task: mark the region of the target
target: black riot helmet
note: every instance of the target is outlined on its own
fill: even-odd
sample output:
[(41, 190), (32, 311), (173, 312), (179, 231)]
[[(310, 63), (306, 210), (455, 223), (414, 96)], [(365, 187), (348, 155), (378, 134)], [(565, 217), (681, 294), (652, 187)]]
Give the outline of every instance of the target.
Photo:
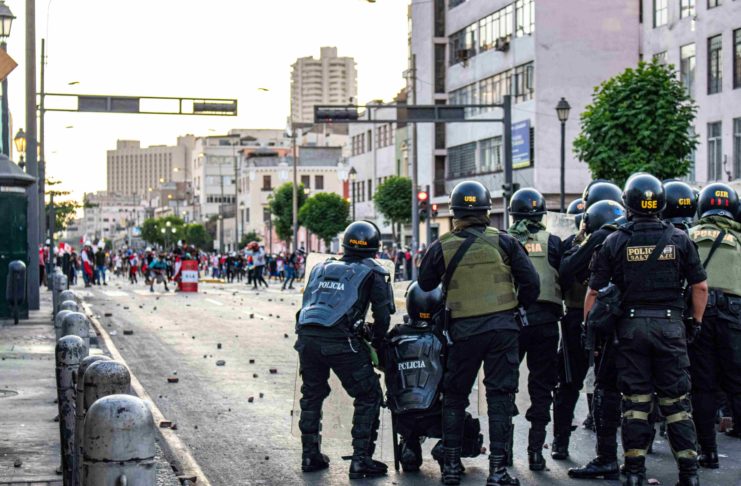
[(586, 233), (590, 234), (607, 224), (616, 224), (617, 220), (625, 216), (625, 208), (620, 204), (611, 200), (605, 200), (599, 201), (590, 206), (583, 215), (583, 219)]
[(374, 256), (379, 249), (380, 243), (380, 232), (375, 224), (367, 221), (357, 221), (350, 224), (345, 230), (342, 245), (345, 250), (345, 253), (366, 256)]
[(406, 294), (406, 307), (409, 318), (409, 325), (416, 327), (426, 327), (430, 325), (435, 317), (443, 307), (443, 299), (441, 286), (436, 287), (434, 290), (427, 292), (423, 291), (415, 280), (407, 289)]
[(509, 208), (509, 213), (517, 219), (541, 219), (546, 212), (546, 204), (545, 199), (540, 192), (532, 188), (523, 188), (516, 191), (511, 198)]
[(664, 187), (666, 195), (666, 207), (661, 213), (661, 218), (676, 224), (687, 225), (695, 216), (697, 209), (697, 201), (693, 188), (684, 182), (676, 180), (664, 181)]
[(714, 183), (704, 187), (700, 193), (698, 204), (698, 213), (701, 218), (714, 215), (735, 219), (739, 210), (739, 198), (734, 189), (727, 185), (722, 183)]
[(471, 215), (478, 215), (487, 214), (491, 207), (491, 197), (489, 191), (484, 185), (477, 181), (463, 181), (456, 185), (450, 195), (449, 206), (452, 211), (455, 218), (460, 218)]
[(577, 198), (568, 205), (566, 213), (575, 215), (575, 220), (576, 228), (580, 229), (584, 211), (586, 207), (582, 198)]
[(611, 200), (622, 204), (622, 192), (620, 188), (611, 182), (602, 180), (592, 182), (585, 190), (582, 198), (584, 201), (585, 210), (598, 201), (607, 200)]
[(666, 194), (662, 182), (657, 178), (652, 175), (645, 173), (638, 173), (631, 176), (626, 183), (623, 195), (624, 206), (633, 214), (645, 216), (657, 216), (662, 212), (666, 205)]

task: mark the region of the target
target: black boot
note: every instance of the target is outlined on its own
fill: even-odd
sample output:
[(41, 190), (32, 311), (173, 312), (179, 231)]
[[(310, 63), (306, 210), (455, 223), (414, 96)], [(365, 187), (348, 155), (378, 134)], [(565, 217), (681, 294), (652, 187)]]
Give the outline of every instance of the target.
[(490, 454), (489, 459), (490, 471), (487, 479), (486, 486), (499, 486), (504, 485), (515, 486), (519, 486), (520, 484), (519, 480), (509, 475), (505, 465), (506, 461), (506, 456), (499, 454)]
[(597, 457), (584, 466), (577, 468), (573, 468), (568, 471), (568, 475), (573, 478), (580, 479), (609, 479), (614, 480), (619, 478), (620, 474), (616, 456), (617, 450), (617, 444), (614, 436), (597, 436)]
[(568, 449), (569, 445), (569, 436), (555, 436), (551, 448), (551, 457), (555, 460), (564, 460), (569, 457), (569, 453)]
[(423, 461), (422, 456), (421, 445), (418, 438), (412, 438), (409, 440), (402, 440), (400, 447), (400, 461), (402, 468), (405, 472), (418, 472)]
[(642, 486), (645, 478), (645, 457), (625, 457), (625, 477), (624, 486)]
[(701, 453), (698, 457), (698, 463), (700, 467), (708, 469), (719, 469), (719, 457), (716, 449), (703, 448)]
[(302, 456), (302, 463), (301, 468), (303, 472), (310, 472), (322, 470), (329, 467), (329, 458), (320, 452), (320, 445), (321, 439), (319, 434), (304, 434), (302, 437), (302, 447), (303, 451)]
[(443, 447), (443, 456), (442, 481), (444, 485), (459, 485), (461, 480), (462, 471), (461, 462), (461, 448), (457, 447), (450, 448), (448, 447)]
[(354, 439), (353, 445), (354, 450), (349, 471), (349, 479), (360, 479), (368, 477), (373, 477), (385, 475), (388, 469), (387, 465), (378, 461), (373, 460), (371, 450), (374, 448), (370, 440), (358, 439)]
[(699, 486), (700, 484), (697, 472), (698, 466), (698, 462), (696, 458), (681, 458), (677, 460), (679, 472), (679, 481), (677, 482), (677, 486)]
[(528, 460), (530, 470), (537, 471), (541, 471), (545, 469), (545, 460), (542, 453), (543, 445), (546, 437), (545, 424), (537, 423), (533, 423), (529, 431), (528, 440)]

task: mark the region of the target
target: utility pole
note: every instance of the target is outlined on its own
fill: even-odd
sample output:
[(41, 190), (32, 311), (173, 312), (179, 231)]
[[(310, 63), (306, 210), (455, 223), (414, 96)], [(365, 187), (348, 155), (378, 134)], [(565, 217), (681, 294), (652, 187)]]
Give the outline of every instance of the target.
[[(417, 197), (418, 187), (418, 154), (417, 131), (417, 123), (412, 124), (412, 152), (411, 171), (412, 189), (411, 193), (412, 201), (412, 240), (411, 244), (412, 254), (412, 263), (416, 256), (419, 244), (419, 209)], [(411, 83), (413, 103), (417, 104), (416, 79), (416, 54), (412, 54), (411, 67)], [(412, 281), (417, 280), (418, 272), (416, 265), (412, 264)]]
[[(40, 74), (39, 84), (40, 94), (39, 111), (39, 125), (38, 148), (39, 160), (38, 164), (39, 168), (39, 205), (40, 239), (42, 242), (46, 240), (47, 228), (47, 223), (45, 203), (45, 181), (46, 169), (45, 165), (46, 161), (45, 156), (45, 130), (44, 132), (45, 122), (44, 118), (45, 110), (44, 106), (45, 100), (45, 66), (46, 62), (45, 55), (45, 39), (41, 38), (41, 45)], [(52, 282), (47, 278), (48, 289), (52, 291)], [(54, 269), (47, 266), (47, 275), (51, 275), (50, 270)], [(53, 239), (50, 235), (49, 240)]]
[(293, 183), (292, 206), (293, 243), (293, 252), (297, 251), (298, 247), (298, 190), (298, 183), (297, 166), (298, 162), (297, 157), (297, 140), (296, 142), (297, 135), (295, 126), (292, 121), (291, 127), (292, 141), (293, 169)]
[(432, 240), (432, 230), (431, 226), (432, 214), (432, 205), (431, 198), (430, 185), (426, 185), (426, 192), (428, 196), (428, 201), (426, 219), (426, 244), (428, 249), (430, 245)]
[(36, 27), (35, 0), (26, 0), (26, 115), (26, 169), (28, 174), (38, 180), (27, 189), (28, 207), (28, 234), (27, 241), (29, 260), (27, 276), (28, 288), (28, 301), (30, 310), (38, 310), (40, 306), (39, 285), (39, 256), (38, 247), (40, 240), (39, 232), (40, 228), (39, 219), (40, 212), (39, 195), (39, 169), (37, 161), (37, 132), (36, 67)]
[(512, 125), (511, 121), (512, 117), (511, 108), (512, 104), (511, 95), (504, 95), (503, 100), (504, 114), (503, 112), (504, 124), (504, 177), (506, 189), (503, 198), (503, 216), (504, 220), (502, 224), (503, 229), (509, 227), (509, 211), (508, 213), (509, 200), (513, 191), (513, 172), (512, 149)]

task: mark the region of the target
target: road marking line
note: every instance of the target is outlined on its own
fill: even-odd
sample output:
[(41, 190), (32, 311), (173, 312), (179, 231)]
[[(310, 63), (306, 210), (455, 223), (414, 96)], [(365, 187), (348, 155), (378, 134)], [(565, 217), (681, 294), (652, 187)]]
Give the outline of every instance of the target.
[[(157, 433), (163, 438), (162, 444), (167, 446), (171, 455), (181, 465), (180, 469), (188, 475), (196, 476), (198, 484), (202, 486), (211, 486), (210, 482), (197, 463), (188, 448), (175, 433), (172, 429), (164, 429), (156, 426)], [(83, 307), (109, 353), (113, 359), (125, 364), (130, 369), (108, 333), (92, 312), (89, 304), (83, 302)], [(155, 424), (165, 421), (165, 417), (134, 374), (130, 372), (131, 380), (131, 388), (138, 397), (145, 401), (150, 409)]]
[(272, 318), (262, 314), (257, 313), (252, 311), (247, 310), (246, 309), (245, 314), (250, 315), (254, 315), (254, 317), (261, 318), (266, 320), (270, 319), (274, 319)]
[(115, 290), (111, 290), (109, 291), (102, 291), (103, 294), (110, 297), (127, 297), (128, 295), (126, 292), (122, 291)]
[(219, 306), (223, 306), (224, 304), (218, 301), (208, 298), (204, 299), (204, 300), (215, 305)]

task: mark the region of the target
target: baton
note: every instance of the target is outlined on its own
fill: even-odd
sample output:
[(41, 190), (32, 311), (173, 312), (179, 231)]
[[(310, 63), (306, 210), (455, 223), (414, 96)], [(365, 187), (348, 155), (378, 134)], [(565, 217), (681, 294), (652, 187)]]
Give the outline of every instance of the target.
[(569, 351), (566, 332), (566, 327), (562, 317), (560, 324), (561, 332), (561, 341), (563, 357), (564, 369), (564, 382), (568, 384), (572, 383), (572, 376)]

